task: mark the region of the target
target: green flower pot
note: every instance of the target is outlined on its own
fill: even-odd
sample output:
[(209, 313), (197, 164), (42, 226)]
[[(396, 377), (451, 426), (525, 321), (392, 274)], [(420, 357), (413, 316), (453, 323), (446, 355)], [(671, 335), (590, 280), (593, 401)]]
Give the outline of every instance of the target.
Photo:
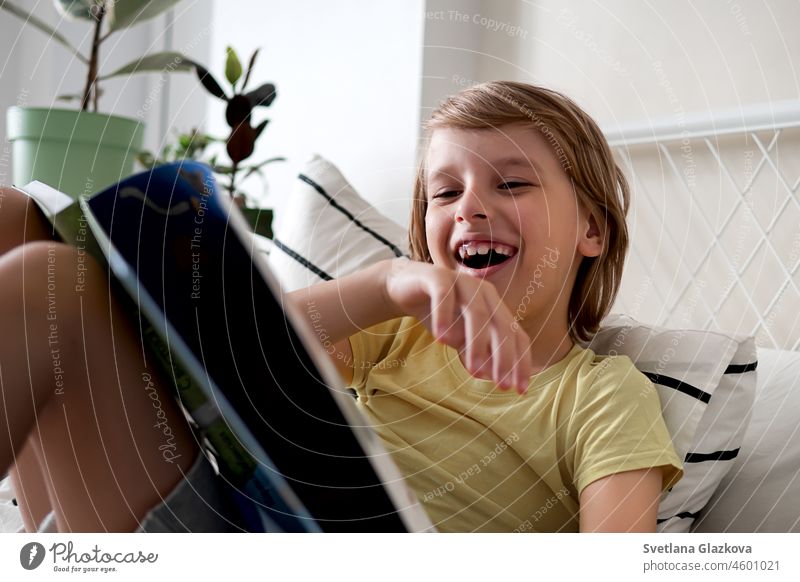
[(91, 194), (107, 188), (133, 173), (134, 156), (142, 150), (144, 126), (140, 121), (121, 117), (73, 110), (11, 107), (7, 112), (7, 135), (13, 146), (13, 180), (16, 185), (23, 185), (33, 180), (39, 180), (75, 198), (83, 194)]

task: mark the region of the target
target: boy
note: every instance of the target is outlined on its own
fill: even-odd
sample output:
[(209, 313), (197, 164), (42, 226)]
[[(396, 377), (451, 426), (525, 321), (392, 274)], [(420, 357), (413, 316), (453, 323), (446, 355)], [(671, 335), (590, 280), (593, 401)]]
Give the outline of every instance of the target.
[(428, 144), (416, 181), (410, 238), (415, 260), (382, 261), (350, 276), (294, 292), (289, 296), (302, 313), (305, 302), (313, 302), (323, 318), (315, 323), (337, 342), (333, 360), (356, 391), (359, 404), (440, 531), (654, 531), (660, 490), (670, 487), (681, 477), (681, 466), (665, 429), (655, 389), (626, 357), (601, 358), (575, 343), (592, 335), (614, 300), (627, 247), (627, 186), (598, 127), (581, 109), (560, 94), (521, 83), (494, 82), (475, 86), (445, 100), (428, 121)]

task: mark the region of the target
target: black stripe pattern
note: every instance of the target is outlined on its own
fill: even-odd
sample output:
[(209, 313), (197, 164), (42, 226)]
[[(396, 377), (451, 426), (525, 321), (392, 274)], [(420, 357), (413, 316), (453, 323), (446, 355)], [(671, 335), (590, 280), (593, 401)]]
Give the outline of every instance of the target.
[(689, 384), (668, 376), (650, 372), (643, 372), (653, 383), (672, 388), (678, 391), (697, 399), (706, 404), (710, 401), (711, 394)]
[(276, 238), (272, 240), (274, 246), (302, 265), (305, 268), (316, 274), (317, 276), (326, 281), (334, 279), (334, 278), (312, 263), (307, 259), (286, 245)]
[(695, 512), (683, 512), (679, 513), (674, 516), (668, 518), (658, 519), (656, 523), (663, 523), (672, 519), (695, 519), (700, 515), (700, 511)]
[(749, 372), (757, 370), (758, 361), (750, 363), (744, 364), (732, 364), (727, 367), (724, 374), (740, 374)]
[(301, 173), (298, 178), (308, 184), (327, 200), (330, 205), (338, 210), (343, 214), (357, 226), (385, 245), (398, 257), (408, 257), (398, 247), (378, 233), (368, 227), (362, 223), (349, 211), (337, 202), (318, 184), (312, 179)]
[(737, 448), (733, 450), (726, 450), (709, 453), (695, 453), (691, 452), (687, 453), (684, 461), (688, 463), (699, 463), (709, 461), (723, 461), (735, 459), (741, 449)]

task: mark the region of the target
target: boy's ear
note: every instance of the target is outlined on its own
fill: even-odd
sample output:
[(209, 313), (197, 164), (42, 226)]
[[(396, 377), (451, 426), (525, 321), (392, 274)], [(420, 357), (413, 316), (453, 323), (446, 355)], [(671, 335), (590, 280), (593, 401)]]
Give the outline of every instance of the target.
[(598, 256), (602, 253), (605, 243), (603, 230), (600, 226), (593, 213), (586, 208), (585, 220), (582, 220), (578, 249), (581, 254), (586, 257), (594, 257)]

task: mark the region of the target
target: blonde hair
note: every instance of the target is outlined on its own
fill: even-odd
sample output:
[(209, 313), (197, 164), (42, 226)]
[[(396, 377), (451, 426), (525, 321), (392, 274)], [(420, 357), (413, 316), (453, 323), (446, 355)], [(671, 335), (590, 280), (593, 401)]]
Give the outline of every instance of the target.
[[(596, 123), (570, 99), (554, 91), (518, 82), (493, 81), (468, 88), (445, 99), (433, 113), (425, 125), (426, 135), (438, 128), (480, 129), (496, 127), (512, 123), (526, 123), (543, 135), (574, 185), (578, 199), (593, 215), (604, 237), (603, 251), (596, 257), (584, 257), (578, 269), (577, 277), (569, 299), (568, 316), (570, 335), (574, 341), (588, 340), (597, 330), (602, 319), (609, 311), (618, 291), (629, 241), (625, 218), (629, 204), (629, 188), (623, 173), (614, 160), (610, 148)], [(425, 171), (426, 151), (422, 153), (414, 189), (411, 224), (409, 235), (412, 257), (417, 260), (432, 262), (427, 243), (425, 225), (427, 206)]]

